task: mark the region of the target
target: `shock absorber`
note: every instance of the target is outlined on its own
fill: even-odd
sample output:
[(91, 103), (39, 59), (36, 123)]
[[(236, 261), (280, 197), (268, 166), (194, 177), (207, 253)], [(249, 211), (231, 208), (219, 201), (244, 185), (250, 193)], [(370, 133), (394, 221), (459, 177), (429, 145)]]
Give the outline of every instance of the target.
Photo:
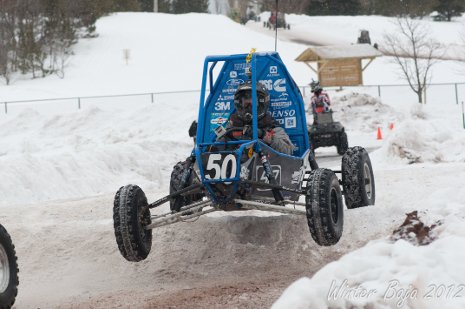
[(194, 154), (190, 154), (192, 155), (186, 159), (187, 164), (186, 168), (185, 168), (181, 177), (181, 187), (184, 188), (188, 182), (191, 175), (193, 165), (195, 162), (195, 156)]

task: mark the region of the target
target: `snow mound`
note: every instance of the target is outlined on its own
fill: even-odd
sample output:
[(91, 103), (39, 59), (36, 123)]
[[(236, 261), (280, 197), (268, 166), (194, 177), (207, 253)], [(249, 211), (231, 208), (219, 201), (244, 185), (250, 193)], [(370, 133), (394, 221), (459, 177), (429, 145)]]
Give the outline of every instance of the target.
[[(394, 242), (388, 238), (370, 242), (365, 246), (346, 255), (337, 261), (328, 264), (320, 270), (311, 278), (302, 278), (289, 286), (275, 303), (272, 309), (288, 308), (440, 308), (447, 304), (446, 308), (464, 308), (463, 277), (465, 273), (465, 267), (456, 263), (465, 257), (465, 251), (456, 249), (465, 245), (465, 219), (463, 215), (465, 208), (465, 193), (446, 189), (435, 192), (415, 205), (426, 216), (422, 220), (428, 224), (439, 221), (444, 222), (435, 228), (437, 238), (427, 246), (418, 246), (402, 239)], [(450, 288), (450, 292), (441, 289), (446, 286)], [(451, 200), (451, 193), (455, 194)]]
[(458, 131), (456, 128), (440, 119), (438, 119), (426, 111), (420, 106), (412, 109), (409, 119), (401, 123), (392, 133), (387, 139), (386, 142), (375, 156), (380, 160), (398, 161), (409, 164), (430, 162), (434, 163), (445, 162), (465, 162), (465, 154), (462, 149), (465, 149), (465, 132)]
[(350, 93), (335, 97), (332, 100), (332, 108), (335, 113), (334, 115), (334, 119), (341, 122), (345, 126), (346, 130), (353, 131), (360, 131), (370, 133), (374, 131), (379, 127), (385, 127), (392, 122), (398, 122), (402, 117), (391, 107), (381, 102), (378, 98), (365, 94), (352, 92)]

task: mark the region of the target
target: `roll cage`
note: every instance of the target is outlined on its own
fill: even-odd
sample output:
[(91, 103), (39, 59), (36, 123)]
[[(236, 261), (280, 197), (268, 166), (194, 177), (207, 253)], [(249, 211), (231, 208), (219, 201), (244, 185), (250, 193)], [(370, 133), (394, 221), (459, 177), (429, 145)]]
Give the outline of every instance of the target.
[[(193, 154), (198, 164), (201, 182), (210, 193), (213, 199), (219, 194), (211, 186), (215, 184), (223, 184), (228, 185), (231, 198), (235, 193), (241, 180), (241, 159), (244, 153), (257, 153), (262, 160), (263, 151), (268, 154), (273, 153), (283, 160), (297, 161), (301, 164), (304, 157), (308, 156), (309, 150), (309, 143), (305, 112), (303, 100), (299, 89), (287, 70), (278, 53), (274, 52), (263, 52), (259, 53), (206, 57), (204, 64), (198, 118), (197, 137)], [(264, 84), (270, 95), (270, 104), (269, 111), (285, 130), (296, 148), (292, 156), (276, 152), (258, 138), (257, 100), (256, 87), (258, 82)], [(242, 140), (217, 141), (215, 132), (220, 126), (224, 128), (234, 110), (234, 94), (238, 86), (250, 78), (252, 82), (252, 139)], [(219, 63), (223, 63), (219, 72), (215, 77), (215, 70)], [(206, 166), (213, 169), (214, 175), (205, 172)]]

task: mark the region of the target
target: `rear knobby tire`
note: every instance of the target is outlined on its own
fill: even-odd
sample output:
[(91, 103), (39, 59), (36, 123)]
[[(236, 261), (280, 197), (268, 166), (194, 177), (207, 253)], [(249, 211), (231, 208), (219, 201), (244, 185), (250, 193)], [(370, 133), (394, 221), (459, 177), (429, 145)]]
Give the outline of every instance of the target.
[(352, 147), (347, 150), (342, 159), (342, 179), (345, 202), (348, 209), (356, 208), (375, 204), (375, 184), (372, 166), (368, 153), (363, 147), (357, 146), (356, 147)]
[[(170, 183), (170, 195), (185, 188), (192, 185), (195, 171), (192, 169), (191, 174), (186, 184), (183, 185), (181, 180), (185, 170), (188, 168), (188, 161), (179, 162), (174, 166), (171, 174)], [(170, 199), (170, 210), (174, 212), (179, 212), (182, 207), (190, 204), (203, 198), (203, 194), (190, 194), (188, 195), (179, 195)]]
[(348, 138), (346, 132), (342, 132), (340, 136), (339, 143), (337, 146), (337, 151), (339, 155), (344, 155), (348, 148)]
[(0, 308), (11, 308), (15, 301), (17, 295), (19, 282), (18, 275), (19, 270), (18, 269), (17, 259), (15, 249), (10, 236), (4, 227), (0, 224), (0, 295)]
[(150, 212), (145, 194), (141, 188), (135, 185), (127, 185), (119, 189), (115, 195), (113, 213), (115, 237), (120, 252), (125, 259), (132, 262), (137, 262), (145, 259), (150, 252), (152, 244), (152, 229), (144, 229), (151, 221)]
[(311, 236), (318, 245), (323, 246), (330, 246), (336, 244), (342, 235), (343, 227), (343, 206), (341, 190), (338, 179), (332, 170), (326, 169), (318, 169), (311, 172), (308, 181), (306, 199), (306, 212), (307, 220)]

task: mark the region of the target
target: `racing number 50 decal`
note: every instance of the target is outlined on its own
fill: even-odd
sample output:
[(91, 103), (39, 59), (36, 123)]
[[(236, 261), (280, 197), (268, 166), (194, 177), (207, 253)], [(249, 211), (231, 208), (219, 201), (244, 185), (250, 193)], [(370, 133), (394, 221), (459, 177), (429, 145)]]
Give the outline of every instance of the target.
[[(205, 178), (210, 179), (225, 179), (232, 178), (236, 175), (237, 167), (236, 157), (232, 154), (228, 154), (224, 157), (220, 154), (209, 154), (208, 162), (206, 167)], [(226, 183), (224, 184), (230, 184), (230, 182)]]

